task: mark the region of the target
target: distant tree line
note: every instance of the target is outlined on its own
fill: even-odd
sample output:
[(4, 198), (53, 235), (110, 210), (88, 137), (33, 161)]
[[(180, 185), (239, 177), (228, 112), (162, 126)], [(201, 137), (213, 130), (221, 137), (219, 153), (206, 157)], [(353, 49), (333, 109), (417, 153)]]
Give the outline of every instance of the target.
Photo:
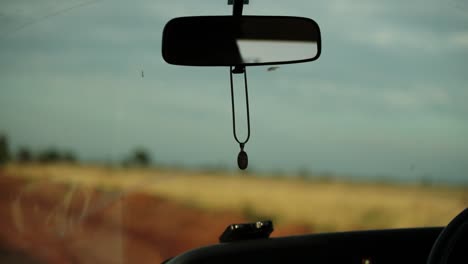
[(69, 151), (62, 151), (52, 148), (47, 149), (38, 153), (34, 153), (25, 147), (21, 147), (16, 154), (16, 161), (19, 162), (25, 163), (29, 162), (50, 163), (62, 162), (73, 163), (77, 162), (78, 160), (76, 156), (73, 152)]
[(10, 157), (9, 147), (7, 138), (5, 135), (1, 135), (0, 133), (0, 165), (2, 165), (9, 161)]
[(126, 167), (132, 166), (144, 167), (148, 166), (152, 163), (151, 158), (151, 157), (148, 151), (142, 148), (138, 148), (134, 150), (132, 154), (122, 162), (122, 165)]
[[(78, 163), (79, 160), (73, 151), (65, 150), (61, 150), (54, 148), (50, 148), (40, 151), (35, 152), (26, 147), (21, 147), (14, 153), (11, 151), (8, 140), (7, 135), (0, 134), (0, 165), (6, 164), (8, 162), (12, 161), (22, 163), (29, 163), (33, 162), (46, 163), (56, 163), (60, 162), (73, 163)], [(144, 167), (149, 166), (152, 162), (150, 153), (145, 148), (137, 148), (127, 156), (121, 163), (124, 167), (135, 166)]]
[(0, 135), (0, 166), (8, 162), (13, 161), (24, 163), (34, 162), (45, 163), (63, 162), (74, 163), (78, 160), (76, 156), (73, 152), (69, 151), (63, 151), (52, 148), (37, 152), (32, 152), (29, 148), (25, 147), (20, 147), (16, 153), (13, 153), (10, 149), (7, 137), (4, 135)]

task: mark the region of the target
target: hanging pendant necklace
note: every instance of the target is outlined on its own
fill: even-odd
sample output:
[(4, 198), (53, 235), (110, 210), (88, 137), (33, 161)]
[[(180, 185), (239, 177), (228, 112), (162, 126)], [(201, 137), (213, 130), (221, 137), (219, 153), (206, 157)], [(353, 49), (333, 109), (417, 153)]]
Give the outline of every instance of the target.
[[(248, 141), (250, 137), (250, 123), (249, 102), (248, 97), (247, 76), (245, 67), (235, 67), (234, 70), (232, 66), (230, 68), (230, 75), (231, 97), (232, 111), (233, 133), (234, 137), (240, 147), (240, 151), (237, 158), (237, 161), (239, 169), (244, 170), (248, 167), (248, 156), (244, 149), (245, 145)], [(235, 107), (234, 97), (233, 78), (233, 73), (238, 74), (243, 73), (244, 77), (244, 81), (246, 101), (247, 125), (247, 136), (244, 141), (240, 141), (237, 135), (236, 130)]]

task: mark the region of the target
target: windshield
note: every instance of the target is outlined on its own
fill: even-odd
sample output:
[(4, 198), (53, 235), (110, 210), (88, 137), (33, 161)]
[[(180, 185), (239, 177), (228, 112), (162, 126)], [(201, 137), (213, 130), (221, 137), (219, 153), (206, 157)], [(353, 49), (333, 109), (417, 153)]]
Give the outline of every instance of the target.
[[(397, 1), (280, 1), (252, 0), (244, 8), (245, 15), (277, 15), (310, 17), (320, 25), (322, 37), (322, 53), (318, 61), (289, 65), (248, 67), (251, 137), (245, 149), (249, 157), (249, 168), (245, 171), (238, 170), (236, 159), (240, 148), (233, 138), (228, 67), (180, 67), (165, 63), (161, 55), (162, 29), (173, 17), (207, 15), (231, 15), (233, 9), (223, 1), (149, 1), (93, 0), (39, 1), (26, 0), (0, 2), (0, 263), (149, 263), (160, 262), (189, 249), (215, 243), (228, 224), (271, 219), (275, 226), (274, 236), (371, 229), (436, 226), (446, 225), (455, 214), (468, 205), (468, 78), (466, 73), (468, 58), (468, 5), (462, 0), (441, 1), (425, 0)], [(242, 76), (235, 75), (237, 134), (242, 139), (247, 135)]]

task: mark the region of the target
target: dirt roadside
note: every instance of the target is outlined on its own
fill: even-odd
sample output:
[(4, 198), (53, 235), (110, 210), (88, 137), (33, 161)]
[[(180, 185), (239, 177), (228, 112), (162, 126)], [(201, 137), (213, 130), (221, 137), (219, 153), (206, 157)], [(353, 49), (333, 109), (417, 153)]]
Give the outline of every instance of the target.
[[(43, 181), (29, 181), (0, 173), (0, 262), (5, 263), (157, 263), (190, 249), (216, 243), (219, 236), (228, 224), (248, 221), (241, 214), (230, 212), (210, 212), (177, 203), (148, 194), (134, 192), (125, 194), (108, 192), (87, 187), (71, 186)], [(274, 232), (275, 236), (306, 233), (311, 230), (300, 226), (284, 226)]]

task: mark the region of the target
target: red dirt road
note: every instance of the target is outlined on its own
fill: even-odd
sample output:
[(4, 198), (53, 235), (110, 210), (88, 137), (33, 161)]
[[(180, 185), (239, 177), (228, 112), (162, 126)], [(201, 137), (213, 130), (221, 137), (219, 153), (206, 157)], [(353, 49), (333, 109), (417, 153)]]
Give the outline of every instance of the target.
[[(190, 249), (216, 243), (219, 236), (228, 224), (247, 221), (241, 214), (229, 212), (210, 212), (186, 206), (151, 195), (142, 193), (131, 193), (125, 194), (48, 182), (32, 182), (9, 176), (0, 173), (0, 263), (159, 263), (168, 258)], [(274, 236), (305, 233), (309, 231), (305, 227), (295, 226), (287, 226), (275, 231)]]

